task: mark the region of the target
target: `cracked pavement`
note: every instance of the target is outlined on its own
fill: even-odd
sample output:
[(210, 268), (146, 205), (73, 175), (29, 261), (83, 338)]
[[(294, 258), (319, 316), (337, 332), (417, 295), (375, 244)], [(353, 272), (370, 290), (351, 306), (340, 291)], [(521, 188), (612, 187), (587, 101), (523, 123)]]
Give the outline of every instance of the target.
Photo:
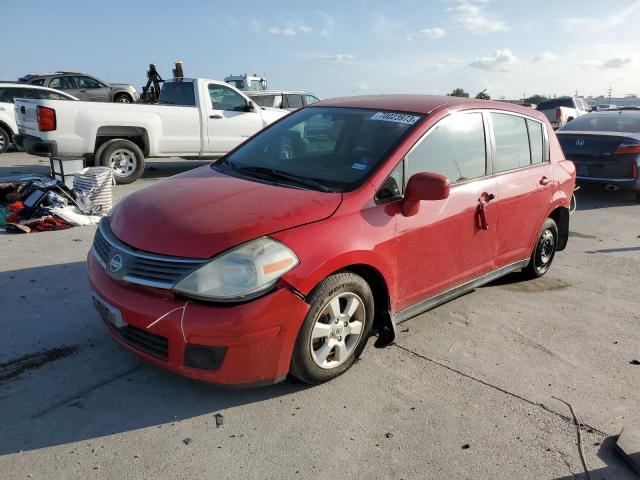
[[(83, 263), (91, 244), (94, 227), (25, 235), (0, 235), (0, 321), (6, 346), (0, 352), (0, 363), (60, 346), (77, 347), (77, 352), (0, 382), (0, 477), (4, 479), (195, 478), (400, 478), (586, 479), (579, 455), (576, 430), (569, 408), (555, 397), (570, 403), (579, 419), (585, 459), (592, 479), (631, 479), (635, 476), (612, 448), (623, 426), (638, 421), (640, 367), (629, 362), (640, 357), (640, 304), (637, 281), (640, 277), (640, 210), (631, 195), (589, 189), (578, 193), (578, 211), (572, 218), (569, 249), (559, 254), (547, 277), (524, 283), (514, 274), (401, 324), (396, 346), (376, 350), (371, 341), (362, 357), (346, 375), (316, 388), (291, 382), (255, 390), (227, 390), (185, 379), (138, 361), (115, 344), (101, 326), (91, 306)], [(0, 156), (0, 175), (48, 171), (45, 161), (15, 152)], [(156, 161), (140, 183), (116, 188), (116, 197), (193, 166), (195, 162)], [(224, 414), (224, 427), (216, 428), (215, 413)]]

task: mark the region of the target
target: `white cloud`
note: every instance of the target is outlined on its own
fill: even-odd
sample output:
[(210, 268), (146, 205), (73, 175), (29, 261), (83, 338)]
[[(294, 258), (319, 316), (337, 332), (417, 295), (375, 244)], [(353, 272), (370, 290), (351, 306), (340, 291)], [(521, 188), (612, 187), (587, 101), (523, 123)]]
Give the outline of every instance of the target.
[(351, 54), (339, 53), (338, 54), (326, 55), (322, 55), (318, 57), (319, 59), (324, 60), (342, 62), (347, 62), (355, 59), (355, 55)]
[(449, 15), (449, 19), (453, 28), (459, 31), (471, 33), (489, 33), (509, 30), (508, 26), (505, 22), (490, 15), (486, 11), (482, 1), (474, 0), (465, 1), (461, 0), (456, 6), (448, 8)]
[(427, 28), (420, 31), (419, 34), (424, 37), (434, 39), (439, 39), (445, 36), (447, 31), (443, 28), (439, 27), (430, 27), (432, 28)]
[(606, 68), (610, 68), (617, 69), (622, 68), (632, 63), (633, 59), (629, 57), (622, 58), (618, 57), (616, 58), (611, 58), (606, 60), (602, 62), (602, 66)]
[(470, 63), (469, 66), (480, 69), (490, 71), (507, 71), (511, 66), (517, 62), (517, 57), (513, 55), (510, 49), (506, 48), (505, 49), (497, 50), (493, 57), (486, 57), (478, 59)]
[(272, 35), (278, 35), (290, 37), (295, 37), (297, 34), (296, 30), (292, 28), (288, 28), (270, 27), (267, 31)]
[(356, 92), (364, 92), (369, 90), (369, 86), (367, 82), (363, 80), (363, 81), (358, 82), (354, 87), (353, 90)]
[(298, 27), (298, 31), (302, 33), (311, 33), (313, 30), (313, 28), (303, 24), (304, 25), (302, 25)]
[(547, 51), (545, 51), (541, 53), (533, 56), (531, 59), (532, 62), (539, 63), (554, 62), (558, 61), (559, 57), (554, 53)]
[(613, 29), (624, 24), (629, 24), (634, 17), (640, 12), (640, 0), (634, 0), (628, 7), (616, 13), (602, 17), (576, 17), (576, 16), (557, 19), (558, 21), (567, 32), (592, 34), (598, 32), (609, 32)]

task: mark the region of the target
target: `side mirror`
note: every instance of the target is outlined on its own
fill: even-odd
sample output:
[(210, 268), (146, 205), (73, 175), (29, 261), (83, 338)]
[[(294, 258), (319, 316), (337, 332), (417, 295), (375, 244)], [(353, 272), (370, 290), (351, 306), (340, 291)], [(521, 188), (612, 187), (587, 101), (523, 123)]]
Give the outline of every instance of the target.
[(434, 173), (417, 173), (410, 178), (407, 184), (402, 205), (402, 213), (406, 216), (412, 216), (417, 214), (419, 210), (420, 201), (427, 200), (442, 200), (448, 198), (450, 190), (450, 184), (448, 178), (442, 175)]
[(254, 105), (253, 101), (248, 101), (245, 110), (247, 112), (255, 112), (256, 110), (255, 103)]

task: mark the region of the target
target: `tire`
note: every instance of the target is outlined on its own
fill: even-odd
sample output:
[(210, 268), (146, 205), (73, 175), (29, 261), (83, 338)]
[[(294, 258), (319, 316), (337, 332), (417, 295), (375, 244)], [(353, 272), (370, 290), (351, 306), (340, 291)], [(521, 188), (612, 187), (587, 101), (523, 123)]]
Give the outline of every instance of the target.
[(144, 170), (144, 154), (136, 144), (128, 140), (122, 139), (114, 139), (106, 141), (98, 150), (95, 161), (96, 165), (109, 167), (113, 169), (115, 178), (117, 184), (130, 184), (139, 178), (142, 174)]
[(0, 154), (5, 153), (8, 149), (11, 143), (11, 137), (10, 135), (4, 128), (0, 127)]
[(640, 190), (635, 190), (635, 193), (634, 191), (636, 201), (640, 202)]
[[(349, 369), (365, 348), (373, 322), (374, 310), (374, 301), (372, 292), (366, 281), (359, 276), (349, 272), (342, 272), (330, 276), (323, 280), (308, 297), (308, 301), (311, 306), (298, 334), (291, 361), (290, 374), (305, 383), (316, 384), (328, 381), (340, 375)], [(338, 312), (337, 318), (333, 312)]]
[(116, 103), (133, 103), (133, 99), (132, 98), (129, 94), (124, 93), (120, 93), (115, 96), (113, 101)]
[(552, 218), (547, 218), (543, 224), (538, 235), (536, 243), (528, 265), (523, 269), (523, 273), (526, 278), (532, 279), (541, 277), (548, 271), (554, 259), (558, 243), (558, 228), (556, 223)]

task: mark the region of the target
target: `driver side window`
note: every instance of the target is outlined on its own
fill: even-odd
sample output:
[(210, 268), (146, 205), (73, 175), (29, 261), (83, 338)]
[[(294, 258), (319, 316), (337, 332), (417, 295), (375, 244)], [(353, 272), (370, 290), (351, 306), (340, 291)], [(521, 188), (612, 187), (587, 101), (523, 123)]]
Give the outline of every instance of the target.
[(214, 84), (209, 84), (208, 89), (211, 101), (212, 109), (217, 110), (246, 112), (247, 102), (244, 97), (233, 90), (225, 86)]

